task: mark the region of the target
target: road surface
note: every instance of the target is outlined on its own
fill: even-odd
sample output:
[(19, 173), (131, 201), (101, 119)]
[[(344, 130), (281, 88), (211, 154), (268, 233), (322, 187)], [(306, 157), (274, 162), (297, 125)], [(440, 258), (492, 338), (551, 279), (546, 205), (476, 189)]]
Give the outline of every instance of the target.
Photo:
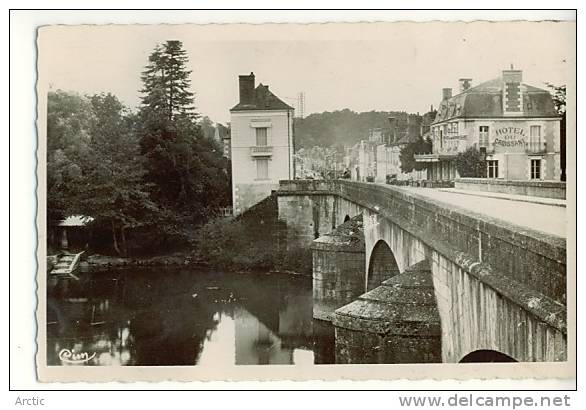
[[(560, 237), (567, 238), (567, 216), (565, 207), (535, 203), (516, 201), (512, 195), (510, 199), (499, 199), (478, 195), (478, 196), (430, 188), (400, 187), (399, 188), (439, 201), (508, 222), (517, 225)], [(473, 194), (474, 190), (469, 192)]]

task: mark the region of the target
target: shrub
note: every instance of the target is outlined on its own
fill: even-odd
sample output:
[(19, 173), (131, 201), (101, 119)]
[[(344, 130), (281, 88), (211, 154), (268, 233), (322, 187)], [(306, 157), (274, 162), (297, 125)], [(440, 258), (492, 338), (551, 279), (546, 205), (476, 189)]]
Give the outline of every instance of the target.
[(485, 178), (487, 170), (486, 167), (486, 161), (483, 154), (474, 147), (470, 147), (464, 152), (458, 154), (455, 160), (458, 173), (460, 177), (481, 178)]
[(311, 274), (312, 261), (311, 250), (299, 247), (288, 247), (284, 245), (280, 247), (277, 238), (277, 228), (269, 223), (255, 225), (248, 221), (240, 219), (218, 219), (210, 222), (202, 227), (199, 232), (199, 238), (196, 242), (198, 257), (216, 269), (236, 271), (260, 271), (277, 270)]

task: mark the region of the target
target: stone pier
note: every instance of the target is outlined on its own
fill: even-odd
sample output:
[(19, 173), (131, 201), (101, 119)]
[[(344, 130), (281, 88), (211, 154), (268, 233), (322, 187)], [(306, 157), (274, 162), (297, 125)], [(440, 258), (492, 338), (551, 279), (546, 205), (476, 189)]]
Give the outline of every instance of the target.
[(349, 303), (366, 291), (365, 274), (365, 250), (362, 214), (350, 219), (327, 234), (321, 236), (312, 242), (313, 266), (313, 317), (316, 319), (330, 321), (333, 313), (336, 309)]
[(332, 321), (335, 327), (336, 351), (336, 363), (348, 364), (361, 363), (434, 363), (442, 361), (441, 350), (441, 329), (440, 318), (435, 297), (432, 275), (428, 261), (424, 260), (408, 268), (404, 272), (384, 281), (382, 285), (362, 295), (355, 301), (335, 311)]

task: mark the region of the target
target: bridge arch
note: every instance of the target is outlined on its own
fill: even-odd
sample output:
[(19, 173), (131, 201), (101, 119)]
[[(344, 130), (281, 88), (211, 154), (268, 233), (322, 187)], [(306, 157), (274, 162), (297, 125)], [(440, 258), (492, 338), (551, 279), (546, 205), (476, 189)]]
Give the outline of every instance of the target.
[(346, 214), (343, 221), (344, 223), (350, 220), (352, 218), (347, 214)]
[(505, 354), (495, 350), (476, 350), (466, 355), (461, 359), (459, 363), (472, 363), (495, 362), (518, 362), (515, 359)]
[(371, 290), (380, 285), (383, 281), (401, 273), (395, 256), (390, 247), (385, 241), (381, 239), (376, 242), (371, 253), (368, 268), (365, 286), (367, 291)]

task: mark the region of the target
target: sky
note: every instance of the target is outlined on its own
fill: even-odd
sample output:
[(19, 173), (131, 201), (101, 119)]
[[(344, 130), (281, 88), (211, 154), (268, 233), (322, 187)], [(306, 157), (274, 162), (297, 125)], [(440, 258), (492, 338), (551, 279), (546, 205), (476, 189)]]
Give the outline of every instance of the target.
[(226, 123), (230, 118), (229, 110), (238, 102), (238, 75), (254, 72), (258, 83), (268, 84), (272, 92), (291, 105), (295, 105), (295, 98), (302, 90), (305, 94), (306, 114), (348, 108), (355, 111), (392, 110), (423, 113), (440, 103), (442, 88), (451, 87), (457, 92), (459, 78), (472, 78), (475, 85), (499, 76), (501, 71), (511, 66), (523, 70), (523, 82), (542, 88), (544, 83), (567, 84), (574, 79), (575, 24), (570, 22), (529, 22), (421, 23), (279, 24), (45, 26), (39, 30), (39, 85), (86, 94), (111, 92), (132, 109), (139, 106), (141, 85), (140, 74), (155, 46), (168, 40), (180, 40), (188, 54), (193, 90), (196, 94), (195, 104), (199, 112), (217, 122)]

